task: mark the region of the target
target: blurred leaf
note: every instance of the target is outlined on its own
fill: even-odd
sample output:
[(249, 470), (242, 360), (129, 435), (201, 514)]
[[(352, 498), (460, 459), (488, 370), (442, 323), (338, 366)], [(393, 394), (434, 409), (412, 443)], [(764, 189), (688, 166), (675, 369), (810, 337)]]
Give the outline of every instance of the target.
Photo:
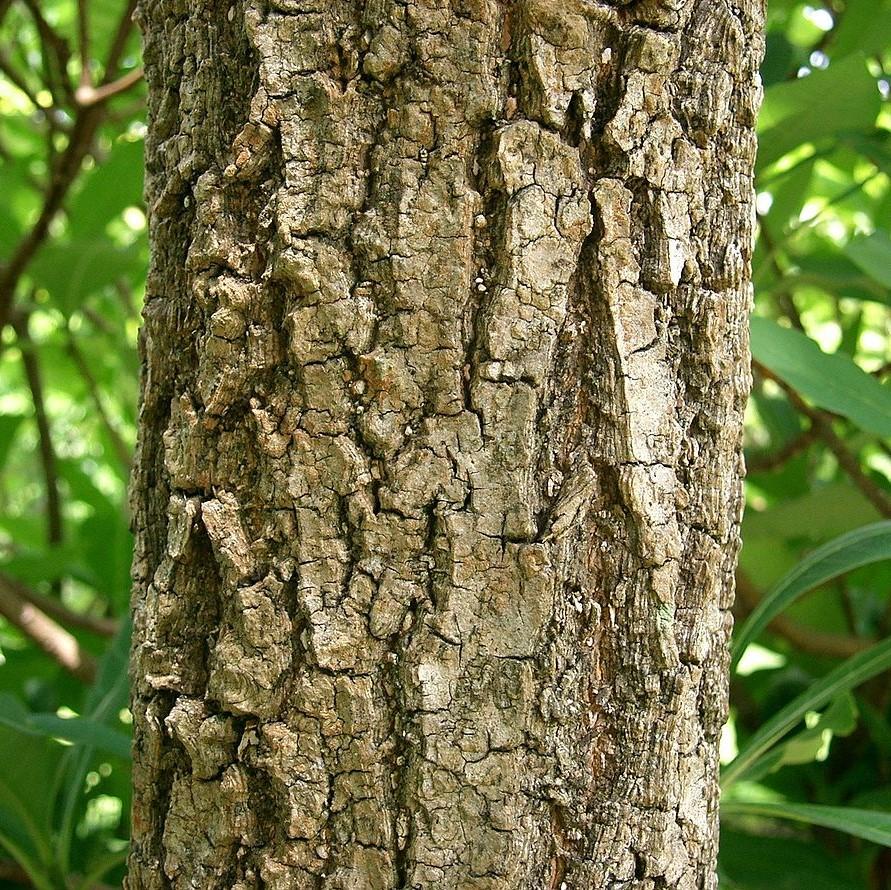
[(24, 734), (58, 738), (76, 744), (86, 744), (98, 748), (125, 759), (130, 756), (130, 741), (128, 736), (97, 721), (81, 717), (61, 718), (54, 714), (38, 714), (30, 712), (18, 699), (6, 693), (0, 693), (0, 723)]
[(95, 587), (95, 573), (83, 560), (83, 555), (73, 543), (67, 541), (65, 544), (31, 549), (22, 548), (15, 551), (8, 557), (0, 561), (0, 567), (5, 572), (30, 586), (37, 586), (44, 582), (52, 582), (67, 577), (76, 578)]
[(837, 699), (805, 729), (778, 745), (758, 760), (747, 773), (747, 780), (758, 781), (765, 775), (787, 765), (801, 765), (824, 759), (828, 753), (828, 748), (833, 737), (844, 737), (849, 735), (856, 729), (858, 712), (853, 696), (849, 693), (845, 693)]
[(864, 272), (851, 258), (831, 244), (816, 240), (816, 249), (806, 254), (795, 256), (794, 260), (797, 270), (789, 273), (772, 288), (774, 292), (811, 286), (819, 288), (833, 297), (847, 297), (859, 300), (873, 301), (891, 305), (891, 289), (879, 283), (877, 279)]
[(82, 188), (70, 203), (68, 216), (70, 229), (80, 241), (90, 235), (101, 235), (110, 221), (116, 217), (128, 206), (141, 206), (143, 183), (143, 141), (118, 140), (107, 157), (87, 176)]
[(846, 3), (844, 14), (833, 33), (833, 39), (830, 45), (830, 51), (833, 57), (840, 58), (855, 52), (867, 53), (880, 51), (886, 48), (889, 42), (888, 36), (891, 32), (891, 4), (886, 0), (870, 0), (866, 3), (861, 0), (850, 0)]
[(865, 890), (866, 885), (858, 882), (852, 863), (832, 856), (824, 846), (793, 837), (751, 836), (722, 824), (719, 854), (720, 886), (723, 890), (799, 890), (803, 887), (814, 890)]
[(780, 29), (772, 29), (766, 34), (765, 55), (761, 68), (762, 81), (765, 88), (785, 80), (789, 72), (795, 69), (800, 52), (788, 39), (784, 31)]
[(835, 138), (849, 130), (872, 130), (882, 103), (875, 79), (868, 71), (862, 53), (855, 53), (823, 70), (795, 80), (775, 84), (766, 90), (759, 123), (758, 169), (766, 167), (800, 145)]
[(2, 471), (14, 441), (15, 435), (21, 423), (25, 419), (25, 415), (6, 414), (8, 415), (0, 415), (0, 471)]
[(845, 534), (822, 546), (810, 554), (768, 592), (739, 629), (733, 644), (732, 667), (736, 665), (747, 647), (769, 623), (775, 617), (800, 596), (817, 586), (855, 568), (891, 558), (891, 521), (882, 521)]
[(754, 358), (818, 407), (847, 417), (863, 429), (881, 436), (891, 436), (891, 391), (857, 366), (849, 357), (839, 353), (825, 354), (815, 342), (800, 332), (784, 327), (768, 319), (752, 316), (751, 320), (752, 350)]
[(807, 690), (783, 708), (756, 731), (740, 749), (736, 758), (727, 766), (722, 775), (722, 785), (726, 788), (743, 776), (762, 755), (797, 725), (807, 712), (819, 709), (832, 699), (891, 667), (891, 639), (887, 639), (845, 661), (833, 670), (810, 685)]
[(841, 481), (813, 486), (808, 494), (795, 498), (786, 498), (763, 510), (748, 509), (743, 520), (744, 537), (748, 543), (758, 539), (765, 539), (775, 547), (777, 540), (795, 539), (819, 543), (829, 537), (845, 533), (862, 524), (864, 519), (869, 520), (880, 519), (879, 514), (859, 490), (846, 481)]
[(106, 239), (89, 238), (70, 242), (48, 244), (30, 266), (30, 273), (38, 286), (46, 289), (55, 305), (67, 315), (81, 308), (89, 295), (123, 278), (129, 278), (141, 269), (141, 258), (139, 246), (118, 247)]
[(131, 635), (131, 625), (129, 619), (121, 620), (120, 628), (98, 663), (97, 677), (87, 696), (86, 705), (86, 712), (92, 719), (107, 720), (128, 705), (129, 676), (128, 670)]
[(878, 230), (869, 235), (856, 237), (846, 246), (846, 254), (860, 269), (884, 287), (891, 288), (891, 239), (887, 231)]
[(891, 813), (887, 813), (844, 807), (838, 807), (780, 802), (755, 802), (730, 800), (722, 803), (721, 810), (722, 816), (766, 816), (772, 818), (787, 819), (833, 829), (886, 846), (891, 846)]

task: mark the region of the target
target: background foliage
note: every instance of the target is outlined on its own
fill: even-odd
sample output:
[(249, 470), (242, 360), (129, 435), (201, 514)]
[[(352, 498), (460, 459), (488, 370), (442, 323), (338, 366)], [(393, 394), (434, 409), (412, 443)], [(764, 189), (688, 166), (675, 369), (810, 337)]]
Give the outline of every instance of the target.
[[(732, 714), (721, 750), (725, 764), (721, 886), (743, 890), (891, 888), (891, 446), (891, 350), (888, 338), (891, 295), (891, 0), (774, 1), (770, 3), (757, 179), (759, 238), (754, 264), (756, 314), (752, 326), (755, 382), (748, 423), (748, 505), (740, 570)], [(0, 888), (30, 886), (46, 889), (120, 887), (128, 831), (129, 793), (126, 669), (130, 547), (125, 490), (135, 433), (138, 367), (136, 341), (147, 254), (141, 173), (144, 95), (130, 0), (0, 0), (0, 643)]]

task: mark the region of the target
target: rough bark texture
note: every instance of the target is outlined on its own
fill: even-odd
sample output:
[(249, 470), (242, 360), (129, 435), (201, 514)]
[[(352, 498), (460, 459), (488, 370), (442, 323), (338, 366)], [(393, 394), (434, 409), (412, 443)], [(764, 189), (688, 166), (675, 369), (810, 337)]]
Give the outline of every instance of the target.
[(129, 890), (222, 888), (283, 890), (713, 888), (717, 835), (717, 737), (727, 709), (727, 641), (741, 504), (740, 424), (749, 382), (746, 333), (762, 0), (230, 0), (145, 0), (141, 12), (151, 107), (148, 163), (153, 253), (143, 334), (144, 390), (134, 507), (137, 536), (133, 691), (136, 799)]

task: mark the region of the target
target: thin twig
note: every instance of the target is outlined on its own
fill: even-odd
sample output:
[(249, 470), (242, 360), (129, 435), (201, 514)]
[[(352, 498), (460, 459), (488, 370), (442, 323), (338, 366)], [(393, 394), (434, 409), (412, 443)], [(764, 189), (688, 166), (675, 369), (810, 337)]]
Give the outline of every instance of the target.
[(95, 660), (82, 649), (77, 639), (44, 612), (21, 597), (14, 586), (10, 585), (4, 577), (0, 575), (0, 614), (16, 627), (65, 669), (84, 682), (91, 683), (97, 674)]
[(814, 228), (826, 211), (850, 197), (861, 193), (867, 184), (882, 174), (882, 170), (877, 169), (861, 180), (842, 190), (827, 201), (813, 216), (800, 222), (789, 230), (785, 236), (767, 255), (758, 268), (754, 269), (752, 277), (753, 283), (757, 284), (762, 281), (766, 266), (773, 260), (775, 253), (786, 246), (800, 233)]
[[(805, 330), (794, 299), (792, 288), (783, 287), (771, 293), (782, 310), (794, 327), (801, 331)], [(768, 260), (781, 281), (785, 281), (787, 277), (785, 272), (779, 262), (778, 253), (780, 249), (766, 225), (766, 221), (763, 218), (760, 222), (760, 236), (768, 250)]]
[(96, 131), (102, 119), (101, 105), (83, 109), (76, 119), (66, 147), (55, 166), (40, 214), (28, 232), (22, 238), (13, 252), (9, 261), (0, 271), (0, 332), (9, 320), (17, 286), (22, 275), (46, 238), (51, 224), (61, 208), (70, 187), (80, 171), (83, 160), (89, 152)]
[(142, 79), (144, 69), (140, 66), (114, 81), (95, 88), (89, 85), (79, 87), (74, 95), (79, 107), (89, 107), (104, 102), (113, 97), (128, 90)]
[(81, 61), (80, 88), (92, 88), (92, 82), (90, 70), (89, 25), (88, 0), (77, 0), (79, 49)]
[(24, 371), (31, 394), (39, 437), (39, 449), (45, 484), (47, 521), (47, 542), (52, 545), (60, 543), (63, 536), (63, 526), (56, 454), (53, 445), (50, 426), (45, 404), (42, 376), (36, 353), (28, 332), (27, 316), (21, 315), (13, 319), (13, 325), (21, 352)]
[(0, 582), (14, 589), (18, 596), (56, 620), (69, 627), (81, 629), (103, 637), (113, 637), (117, 631), (119, 626), (117, 620), (75, 612), (68, 608), (58, 600), (52, 597), (41, 594), (27, 586), (19, 580), (6, 575), (0, 574)]
[(120, 20), (105, 63), (105, 78), (103, 83), (108, 83), (116, 77), (120, 61), (126, 48), (127, 42), (134, 26), (133, 19), (137, 4), (137, 0), (129, 0)]

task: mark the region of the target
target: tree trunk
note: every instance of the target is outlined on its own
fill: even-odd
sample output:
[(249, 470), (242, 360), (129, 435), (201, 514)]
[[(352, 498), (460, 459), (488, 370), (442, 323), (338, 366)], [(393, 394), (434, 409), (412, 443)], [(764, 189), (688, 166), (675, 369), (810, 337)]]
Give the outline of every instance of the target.
[(153, 254), (145, 313), (140, 454), (135, 475), (134, 832), (128, 888), (282, 890), (714, 888), (718, 826), (717, 740), (727, 707), (727, 646), (741, 499), (741, 423), (749, 383), (747, 335), (761, 0), (200, 0), (144, 0), (141, 11), (151, 112), (147, 156)]

